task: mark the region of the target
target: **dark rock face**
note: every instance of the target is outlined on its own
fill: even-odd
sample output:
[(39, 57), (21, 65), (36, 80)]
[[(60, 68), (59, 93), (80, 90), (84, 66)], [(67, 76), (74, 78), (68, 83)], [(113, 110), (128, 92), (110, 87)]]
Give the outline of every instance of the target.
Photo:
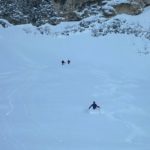
[(7, 20), (13, 24), (22, 24), (31, 23), (34, 25), (38, 26), (42, 24), (48, 23), (53, 24), (58, 24), (54, 22), (54, 17), (57, 17), (57, 14), (53, 7), (52, 1), (50, 0), (1, 0), (0, 3), (0, 18), (6, 19)]
[(58, 11), (60, 10), (70, 12), (70, 11), (74, 11), (74, 10), (79, 8), (83, 6), (84, 5), (92, 3), (96, 3), (100, 1), (98, 0), (53, 0), (54, 4), (54, 5)]
[(140, 6), (136, 4), (132, 5), (128, 4), (122, 4), (114, 6), (115, 10), (119, 13), (123, 13), (132, 15), (136, 15), (140, 13), (141, 13), (142, 10)]
[(118, 14), (125, 13), (123, 14), (136, 15), (140, 14), (144, 9), (145, 5), (145, 4), (143, 0), (127, 0), (121, 3), (117, 2), (114, 2), (114, 3), (111, 1), (107, 0), (107, 2), (106, 0), (102, 8), (103, 13), (106, 17), (110, 17), (114, 16)]
[(150, 0), (143, 0), (145, 4), (146, 5), (150, 5)]
[[(143, 10), (144, 6), (150, 5), (150, 0), (127, 0), (127, 3), (122, 3), (116, 4), (116, 3), (112, 4), (114, 0), (0, 0), (0, 19), (5, 19), (9, 21), (11, 23), (16, 25), (17, 24), (24, 24), (31, 23), (36, 26), (39, 26), (46, 23), (51, 23), (49, 24), (55, 25), (61, 22), (62, 21), (77, 21), (89, 16), (92, 15), (99, 14), (97, 13), (103, 12), (103, 16), (110, 17), (116, 15), (119, 13), (125, 13), (129, 14), (134, 15), (141, 13)], [(109, 7), (105, 7), (105, 6), (110, 3), (111, 3), (112, 5), (108, 8)]]

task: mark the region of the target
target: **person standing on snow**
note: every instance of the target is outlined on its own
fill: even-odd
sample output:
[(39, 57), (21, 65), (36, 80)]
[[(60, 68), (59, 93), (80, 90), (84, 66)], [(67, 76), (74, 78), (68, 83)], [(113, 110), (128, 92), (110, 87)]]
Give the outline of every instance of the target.
[(69, 60), (66, 62), (69, 64), (72, 62)]
[(61, 62), (63, 66), (65, 63), (65, 61), (63, 60)]
[(99, 106), (94, 102), (96, 101), (93, 101), (93, 105), (92, 103), (89, 107), (90, 110), (92, 107), (95, 111), (96, 108), (100, 108), (100, 106)]

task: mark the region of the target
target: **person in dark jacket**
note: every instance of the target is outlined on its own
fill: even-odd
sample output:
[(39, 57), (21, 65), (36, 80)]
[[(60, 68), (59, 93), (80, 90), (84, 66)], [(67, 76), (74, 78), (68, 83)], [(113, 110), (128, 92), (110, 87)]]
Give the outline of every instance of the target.
[(101, 107), (97, 105), (95, 101), (93, 101), (93, 105), (92, 103), (89, 107), (89, 109), (93, 108), (95, 111), (96, 108), (100, 108)]
[(65, 61), (63, 60), (61, 62), (63, 66), (65, 63)]
[(66, 62), (69, 64), (72, 62), (69, 60)]

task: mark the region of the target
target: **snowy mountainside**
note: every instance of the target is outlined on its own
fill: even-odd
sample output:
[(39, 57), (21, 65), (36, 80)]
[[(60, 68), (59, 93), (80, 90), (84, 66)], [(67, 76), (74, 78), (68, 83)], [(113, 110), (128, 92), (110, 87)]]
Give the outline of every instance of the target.
[[(150, 62), (149, 55), (138, 53), (138, 49), (142, 50), (145, 46), (150, 47), (149, 41), (129, 35), (117, 35), (113, 34), (98, 38), (91, 37), (89, 33), (78, 34), (61, 38), (42, 35), (38, 35), (26, 34), (16, 28), (15, 32), (9, 31), (1, 32), (0, 43), (1, 47), (0, 52), (0, 95), (0, 148), (7, 150), (18, 150), (22, 149), (34, 150), (47, 150), (51, 149), (56, 150), (61, 150), (65, 149), (78, 150), (84, 149), (89, 150), (96, 150), (100, 149), (109, 150), (149, 150), (150, 131), (149, 124), (149, 109), (149, 89), (150, 82), (149, 78), (150, 74), (149, 69)], [(88, 108), (94, 99), (101, 107), (100, 112), (95, 114), (89, 113)], [(71, 65), (66, 64), (62, 67), (61, 63), (62, 58), (63, 60), (71, 59)]]
[[(91, 21), (95, 27), (89, 27), (83, 32), (78, 32), (80, 23), (76, 22), (62, 23), (57, 26), (52, 26), (48, 25), (38, 28), (28, 25), (24, 25), (14, 26), (5, 21), (7, 28), (0, 28), (0, 149), (5, 150), (87, 150), (149, 150), (150, 144), (150, 100), (149, 102), (150, 95), (149, 91), (150, 87), (150, 57), (149, 53), (150, 45), (149, 39), (145, 37), (144, 31), (148, 32), (149, 26), (149, 20), (145, 21), (144, 17), (148, 19), (149, 9), (146, 9), (143, 14), (136, 16), (121, 15), (116, 18), (97, 24), (97, 18), (89, 18), (83, 21)], [(127, 21), (118, 28), (128, 27), (127, 24), (134, 29), (138, 23), (142, 30), (141, 35), (136, 36), (130, 32), (130, 34), (109, 32), (103, 36), (93, 36), (93, 29), (99, 29), (101, 25), (110, 26), (112, 22), (117, 19)], [(89, 105), (94, 101), (102, 108), (97, 112), (92, 112), (88, 110)], [(70, 64), (61, 65), (61, 60), (71, 60)], [(64, 32), (68, 32), (70, 36), (65, 36)], [(73, 31), (77, 29), (75, 33)]]
[[(123, 14), (118, 15), (109, 19), (102, 17), (102, 14), (94, 16), (92, 16), (82, 20), (83, 21), (71, 22), (63, 22), (55, 26), (48, 24), (43, 25), (39, 27), (35, 27), (31, 25), (20, 25), (16, 26), (17, 29), (18, 27), (23, 30), (27, 33), (39, 34), (37, 33), (45, 34), (54, 36), (67, 35), (73, 34), (75, 33), (84, 32), (88, 30), (91, 32), (91, 35), (96, 36), (103, 36), (111, 33), (128, 34), (133, 34), (134, 36), (148, 38), (146, 39), (150, 39), (150, 20), (149, 22), (150, 7), (147, 7), (142, 14), (141, 14), (134, 16), (127, 15)], [(11, 26), (10, 24), (3, 20), (0, 21), (4, 23), (3, 24), (4, 27)], [(14, 25), (13, 28), (15, 28), (15, 27)]]
[(136, 36), (142, 36), (148, 39), (150, 39), (150, 31), (149, 33), (150, 25), (149, 17), (150, 11), (150, 7), (147, 7), (143, 13), (136, 16), (124, 15), (125, 14), (117, 15), (117, 16), (110, 19), (103, 18), (101, 15), (92, 16), (88, 18), (81, 20), (83, 21), (70, 23), (61, 23), (61, 24), (54, 27), (50, 25), (44, 25), (38, 28), (38, 30), (42, 33), (56, 35), (68, 35), (72, 33), (81, 32), (88, 30), (90, 30), (92, 35), (95, 36), (101, 36), (111, 33), (131, 34), (135, 35)]

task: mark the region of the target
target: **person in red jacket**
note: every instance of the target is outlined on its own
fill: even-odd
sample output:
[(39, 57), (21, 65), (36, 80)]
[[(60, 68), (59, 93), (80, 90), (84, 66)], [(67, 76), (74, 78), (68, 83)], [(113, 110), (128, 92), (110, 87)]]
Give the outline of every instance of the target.
[(89, 107), (90, 110), (92, 107), (95, 111), (96, 108), (100, 108), (101, 107), (97, 105), (95, 101), (93, 101), (93, 102)]

